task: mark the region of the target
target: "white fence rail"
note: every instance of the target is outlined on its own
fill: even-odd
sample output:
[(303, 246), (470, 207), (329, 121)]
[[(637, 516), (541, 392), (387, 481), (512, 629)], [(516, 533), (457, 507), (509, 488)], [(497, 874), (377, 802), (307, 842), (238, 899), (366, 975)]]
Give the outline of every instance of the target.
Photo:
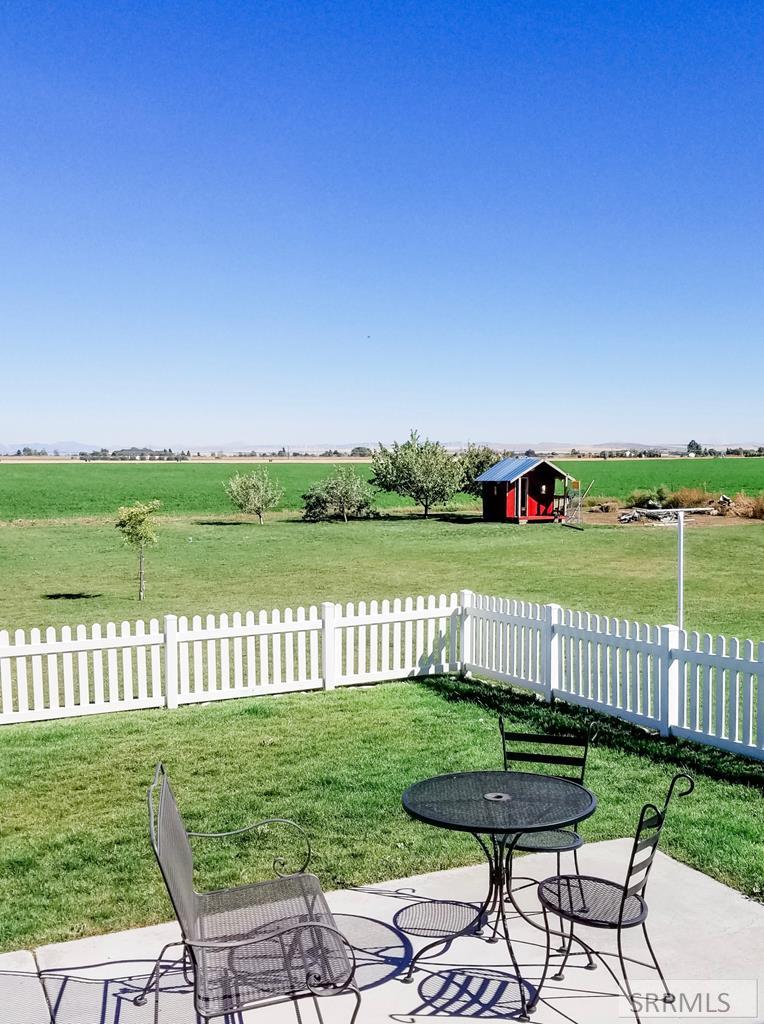
[(343, 605), (331, 603), (292, 610), (188, 618), (169, 615), (158, 621), (70, 627), (0, 633), (0, 724), (210, 701), (229, 698), (361, 684), (432, 674), (470, 671), (485, 677), (530, 690), (547, 700), (558, 699), (587, 707), (651, 728), (764, 760), (764, 644), (683, 632), (673, 625), (656, 626), (464, 591), (455, 594)]

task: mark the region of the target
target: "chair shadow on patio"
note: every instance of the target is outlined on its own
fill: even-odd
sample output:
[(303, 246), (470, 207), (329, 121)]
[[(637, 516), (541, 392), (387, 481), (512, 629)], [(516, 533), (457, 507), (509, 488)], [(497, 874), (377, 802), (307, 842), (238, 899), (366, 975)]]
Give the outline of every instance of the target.
[[(41, 978), (50, 1007), (52, 1024), (153, 1024), (154, 1016), (153, 998), (141, 1007), (132, 1003), (153, 966), (152, 951), (146, 951), (145, 957), (99, 964), (83, 964), (63, 970), (42, 971)], [(392, 980), (404, 969), (412, 954), (411, 945), (406, 936), (389, 924), (372, 918), (338, 913), (336, 918), (343, 933), (356, 950), (358, 984), (362, 991), (378, 987)], [(184, 977), (181, 960), (171, 957), (166, 962), (167, 970), (162, 979), (159, 1024), (196, 1024), (192, 988)], [(268, 1021), (278, 1006), (269, 1011), (255, 1010), (243, 1016), (234, 1014), (226, 1024), (240, 1024), (244, 1021)], [(48, 1024), (48, 1019), (41, 1017), (39, 1024)], [(288, 998), (283, 1005), (289, 1006)], [(139, 967), (145, 962), (145, 969)]]

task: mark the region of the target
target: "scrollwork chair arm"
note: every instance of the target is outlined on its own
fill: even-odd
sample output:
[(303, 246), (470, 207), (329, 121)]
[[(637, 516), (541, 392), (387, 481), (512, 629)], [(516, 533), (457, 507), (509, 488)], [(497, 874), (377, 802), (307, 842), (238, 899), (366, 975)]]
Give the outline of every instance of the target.
[(312, 853), (310, 841), (304, 829), (295, 822), (289, 819), (279, 818), (269, 818), (248, 825), (238, 829), (220, 832), (204, 832), (188, 831), (187, 835), (191, 838), (230, 838), (251, 833), (258, 829), (271, 825), (284, 825), (297, 831), (305, 844), (305, 852), (304, 857), (299, 867), (292, 871), (283, 870), (287, 867), (285, 858), (276, 856), (273, 861), (274, 872), (281, 878), (291, 874), (302, 874), (308, 866)]

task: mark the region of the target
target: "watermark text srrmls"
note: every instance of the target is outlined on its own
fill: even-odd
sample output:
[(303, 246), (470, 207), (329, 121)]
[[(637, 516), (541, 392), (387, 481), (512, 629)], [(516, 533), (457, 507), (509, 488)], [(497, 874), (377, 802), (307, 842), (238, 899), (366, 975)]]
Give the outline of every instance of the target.
[(688, 1021), (704, 1019), (732, 1020), (740, 1018), (758, 1020), (758, 984), (756, 980), (726, 980), (722, 981), (672, 980), (668, 985), (675, 998), (672, 1002), (665, 1002), (663, 988), (650, 982), (633, 982), (632, 986), (634, 998), (633, 1008), (625, 996), (619, 997), (619, 1017), (633, 1018), (635, 1009), (642, 1019)]

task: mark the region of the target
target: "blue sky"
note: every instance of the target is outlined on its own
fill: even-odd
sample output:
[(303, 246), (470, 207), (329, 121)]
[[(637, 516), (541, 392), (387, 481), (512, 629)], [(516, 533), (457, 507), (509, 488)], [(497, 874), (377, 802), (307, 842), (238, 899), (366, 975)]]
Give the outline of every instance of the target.
[(764, 377), (764, 74), (764, 6), (759, 2), (379, 2), (55, 3), (15, 1), (0, 7), (0, 373), (4, 379), (0, 442), (70, 438), (108, 444), (314, 443), (390, 439), (413, 427), (443, 440), (764, 440), (761, 388)]

